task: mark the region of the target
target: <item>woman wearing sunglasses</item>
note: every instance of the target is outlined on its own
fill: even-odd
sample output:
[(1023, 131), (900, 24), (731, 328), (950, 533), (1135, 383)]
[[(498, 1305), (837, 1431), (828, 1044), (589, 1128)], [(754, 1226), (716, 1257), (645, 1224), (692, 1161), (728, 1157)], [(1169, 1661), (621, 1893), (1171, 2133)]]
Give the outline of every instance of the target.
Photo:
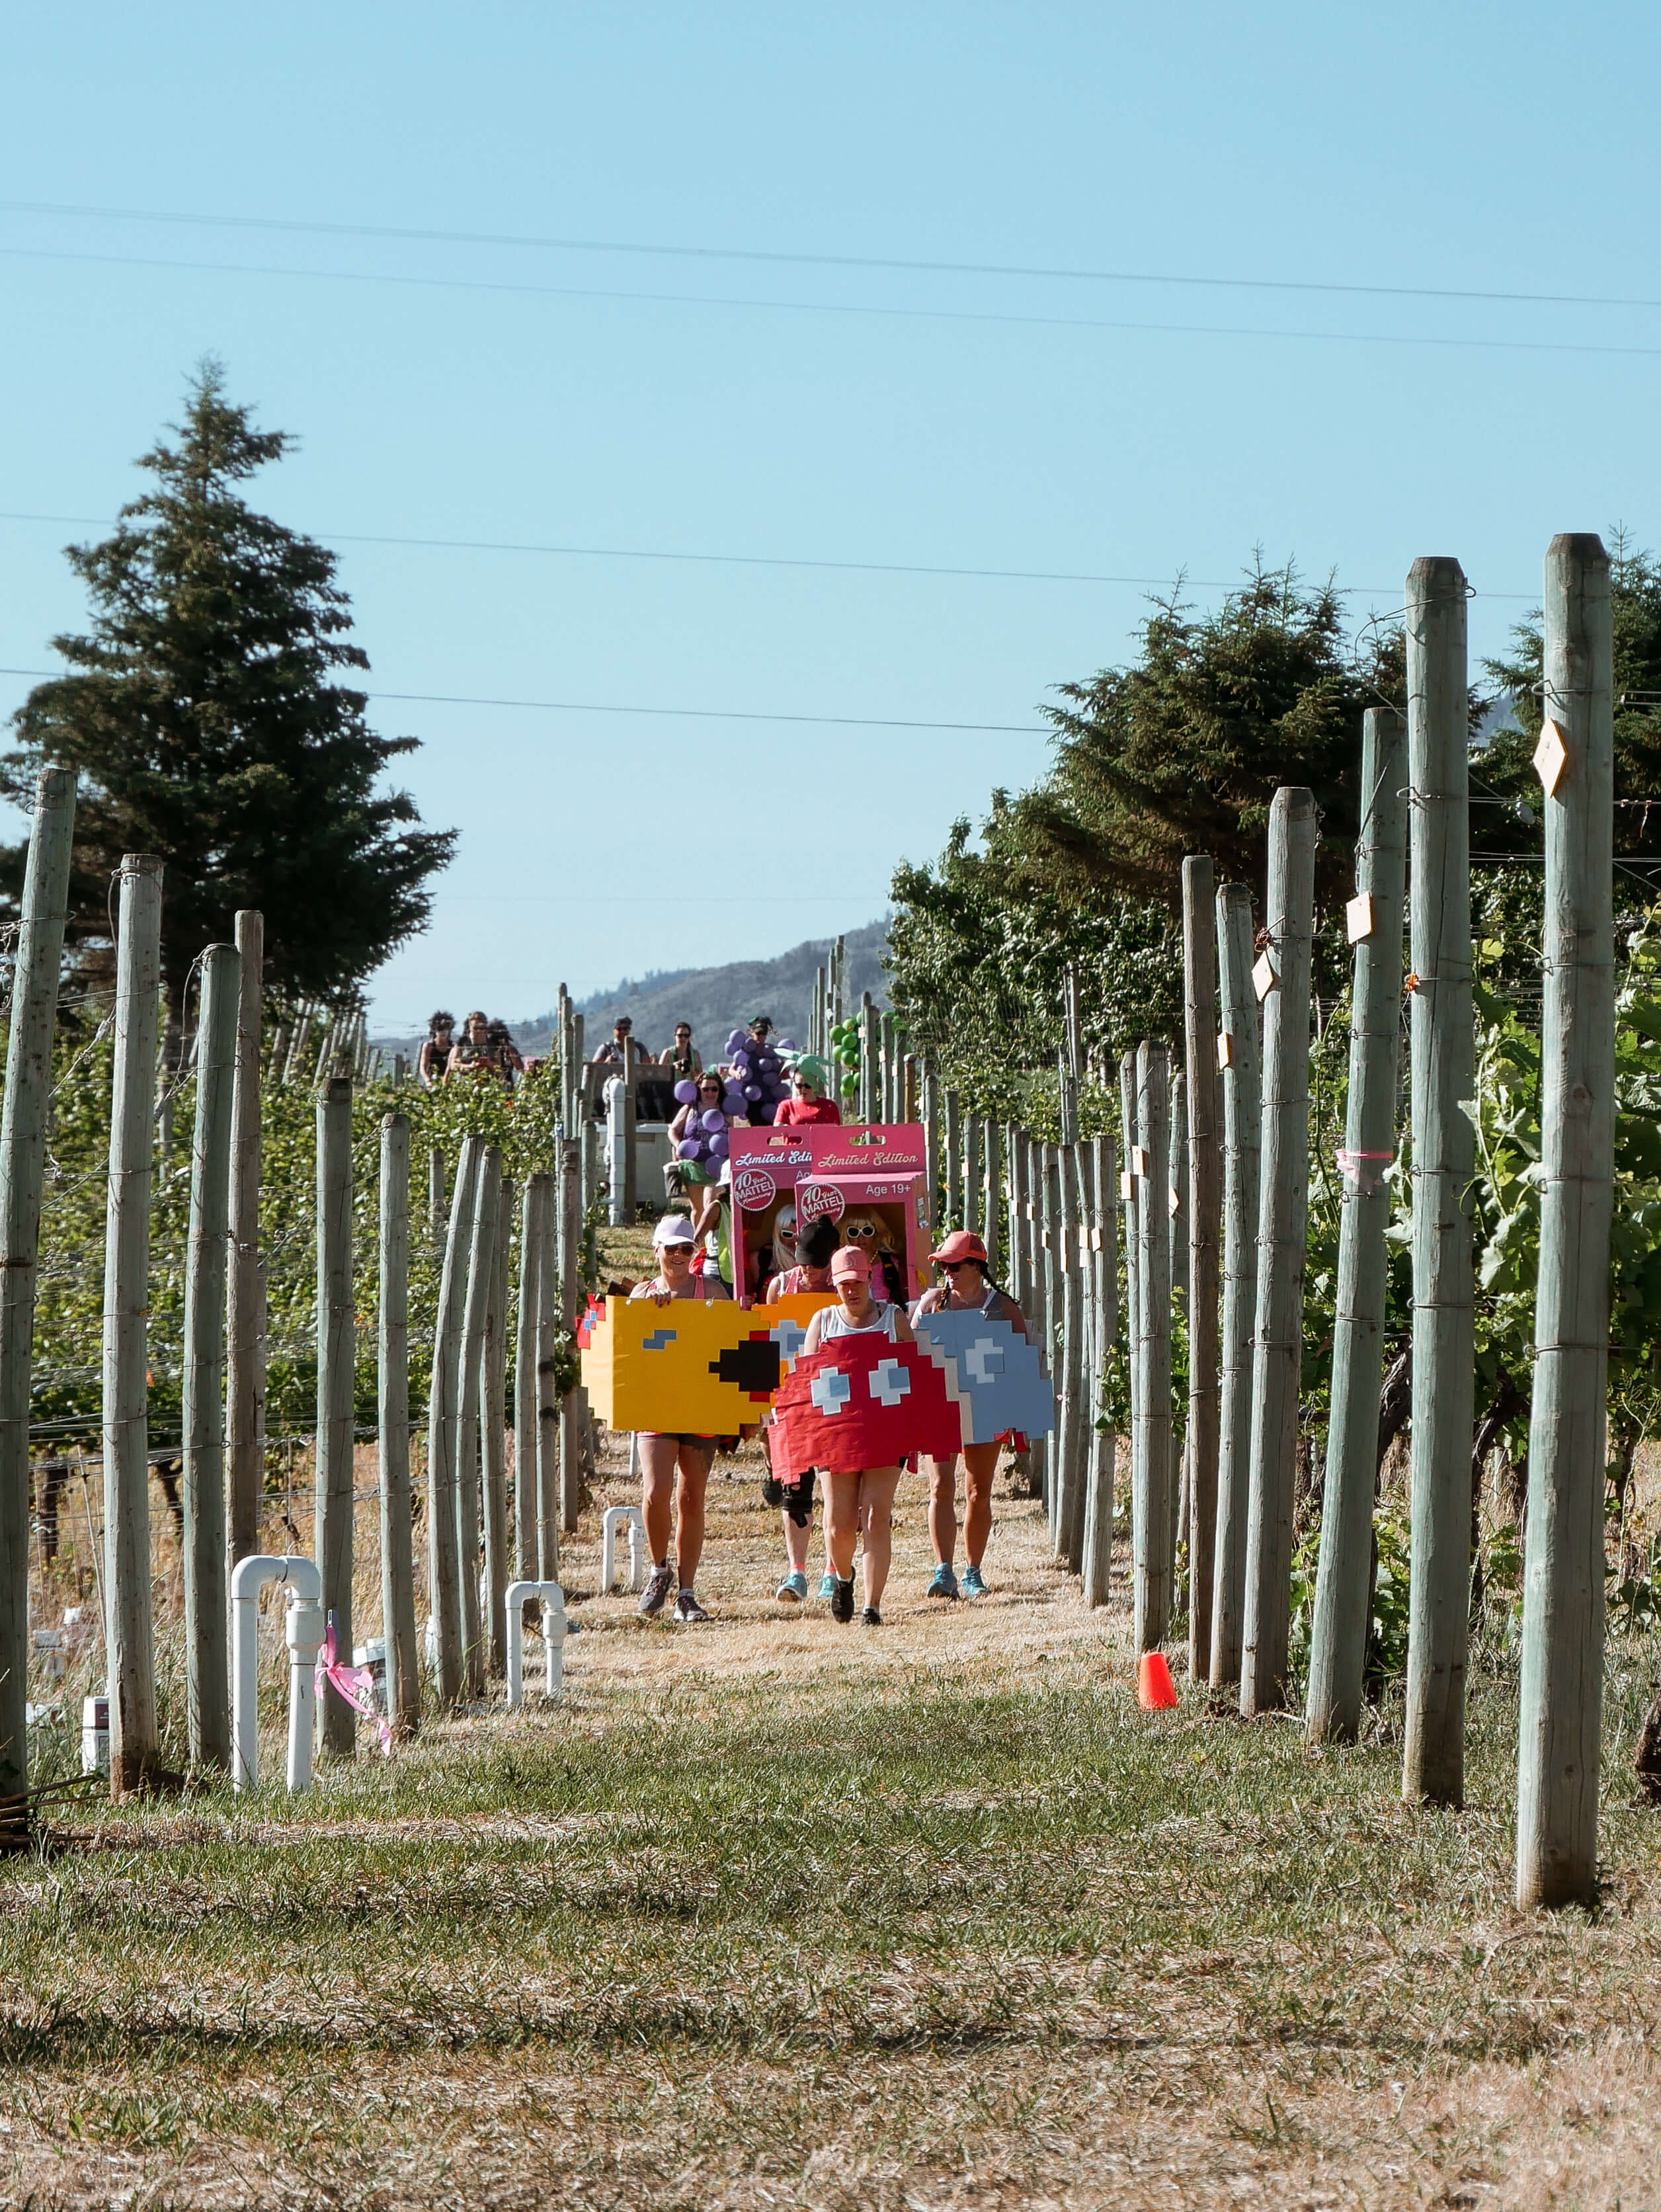
[[(864, 1538), (864, 1625), (881, 1626), (880, 1601), (891, 1564), (893, 1507), (901, 1468), (893, 1465), (846, 1474), (828, 1472), (825, 1474), (827, 1540), (834, 1585), (831, 1602), (834, 1618), (846, 1623), (852, 1619), (855, 1540)], [(872, 1297), (870, 1262), (855, 1246), (844, 1246), (831, 1257), (828, 1275), (840, 1303), (815, 1312), (809, 1322), (803, 1347), (803, 1356), (846, 1336), (881, 1333), (897, 1344), (916, 1340), (902, 1307)]]
[[(722, 1116), (722, 1127), (729, 1132), (737, 1118), (725, 1106), (725, 1085), (718, 1072), (704, 1071), (697, 1077), (697, 1096), (694, 1101), (680, 1107), (670, 1121), (669, 1133), (672, 1156), (692, 1129), (700, 1124), (708, 1128), (704, 1118), (712, 1112)], [(707, 1162), (675, 1159), (682, 1180), (692, 1193), (695, 1226), (700, 1229), (710, 1201), (702, 1194), (718, 1181), (723, 1160), (713, 1157)]]
[[(706, 1487), (718, 1438), (689, 1432), (637, 1432), (643, 1480), (642, 1506), (652, 1565), (638, 1609), (645, 1616), (662, 1613), (673, 1582), (678, 1585), (671, 1620), (679, 1624), (699, 1623), (709, 1618), (695, 1596), (695, 1576), (703, 1547)], [(730, 1297), (727, 1287), (712, 1274), (694, 1276), (690, 1267), (694, 1242), (693, 1225), (682, 1214), (661, 1218), (652, 1238), (659, 1265), (654, 1277), (634, 1285), (630, 1300), (651, 1299), (660, 1306), (684, 1298), (708, 1302)], [(676, 1528), (676, 1559), (672, 1567), (669, 1557), (672, 1510)]]
[[(967, 1561), (960, 1594), (954, 1563), (956, 1536), (956, 1455), (945, 1459), (923, 1458), (930, 1482), (929, 1526), (937, 1565), (925, 1595), (943, 1599), (976, 1598), (986, 1594), (981, 1565), (991, 1531), (992, 1482), (1003, 1437), (987, 1443), (963, 1446), (967, 1500), (963, 1529)], [(991, 1281), (985, 1244), (977, 1234), (955, 1230), (930, 1257), (945, 1276), (945, 1284), (928, 1290), (914, 1309), (917, 1318), (935, 1311), (975, 1311), (1002, 1318), (1023, 1337), (1028, 1334), (1020, 1308)]]
[(839, 1104), (827, 1095), (827, 1076), (823, 1063), (815, 1055), (803, 1054), (797, 1060), (791, 1071), (790, 1096), (779, 1105), (774, 1116), (774, 1126), (823, 1124), (840, 1125), (841, 1116)]

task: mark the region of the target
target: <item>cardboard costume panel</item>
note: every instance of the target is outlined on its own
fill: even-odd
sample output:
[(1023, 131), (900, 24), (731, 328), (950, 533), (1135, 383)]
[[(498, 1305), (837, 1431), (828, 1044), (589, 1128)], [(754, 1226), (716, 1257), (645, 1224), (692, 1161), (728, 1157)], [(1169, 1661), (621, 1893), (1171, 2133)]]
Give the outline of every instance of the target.
[(772, 1307), (745, 1310), (729, 1301), (607, 1297), (603, 1313), (597, 1312), (580, 1356), (583, 1381), (595, 1413), (613, 1429), (728, 1437), (762, 1421), (775, 1391), (801, 1350), (809, 1321), (820, 1308), (834, 1302), (828, 1293), (807, 1292), (782, 1299)]
[(931, 1240), (924, 1130), (918, 1124), (887, 1124), (847, 1127), (816, 1125), (733, 1128), (730, 1136), (735, 1283), (749, 1286), (753, 1258), (773, 1253), (779, 1216), (793, 1204), (799, 1229), (822, 1217), (858, 1227), (876, 1224), (876, 1236), (855, 1239), (875, 1263), (886, 1254), (886, 1294), (907, 1302), (927, 1287), (927, 1255)]
[(920, 1346), (942, 1370), (949, 1399), (959, 1411), (963, 1444), (990, 1443), (1010, 1430), (1033, 1436), (1050, 1432), (1056, 1424), (1053, 1384), (1043, 1375), (1037, 1347), (1002, 1317), (969, 1310), (943, 1310), (918, 1316), (912, 1324)]
[(959, 1413), (948, 1397), (943, 1369), (915, 1345), (892, 1343), (883, 1333), (873, 1332), (840, 1338), (797, 1361), (775, 1398), (771, 1454), (775, 1474), (786, 1483), (796, 1483), (811, 1468), (840, 1474), (896, 1465), (915, 1451), (943, 1457), (959, 1449)]

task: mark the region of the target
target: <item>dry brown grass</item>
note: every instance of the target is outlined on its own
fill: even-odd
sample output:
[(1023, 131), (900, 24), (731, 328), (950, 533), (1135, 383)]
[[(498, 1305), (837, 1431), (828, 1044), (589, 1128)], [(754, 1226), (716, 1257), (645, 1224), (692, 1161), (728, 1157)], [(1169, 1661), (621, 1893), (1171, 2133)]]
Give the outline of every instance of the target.
[[(1246, 1727), (1189, 1698), (1170, 1719), (1136, 1711), (1121, 1601), (1091, 1619), (1049, 1559), (1038, 1506), (1001, 1494), (985, 1604), (930, 1605), (919, 1485), (903, 1487), (894, 1578), (880, 1632), (775, 1607), (781, 1547), (749, 1456), (712, 1484), (707, 1630), (677, 1632), (596, 1590), (597, 1514), (588, 1516), (564, 1564), (576, 1620), (562, 1708), (437, 1721), (396, 1760), (326, 1771), (309, 1801), (222, 1796), (82, 1816), (91, 1843), (0, 1871), (0, 2203), (74, 2204), (785, 2207), (1457, 2205), (1634, 2207), (1651, 2203), (1661, 2136), (1652, 2062), (1661, 1938), (1656, 1816), (1633, 1808), (1621, 1769), (1657, 1655), (1647, 1640), (1612, 1654), (1604, 1901), (1597, 1913), (1524, 1919), (1510, 1905), (1512, 1693), (1502, 1675), (1480, 1677), (1473, 1700), (1470, 1808), (1459, 1817), (1402, 1806), (1391, 1711), (1360, 1749), (1318, 1756), (1284, 1721)], [(614, 1464), (597, 1504), (626, 1492)]]

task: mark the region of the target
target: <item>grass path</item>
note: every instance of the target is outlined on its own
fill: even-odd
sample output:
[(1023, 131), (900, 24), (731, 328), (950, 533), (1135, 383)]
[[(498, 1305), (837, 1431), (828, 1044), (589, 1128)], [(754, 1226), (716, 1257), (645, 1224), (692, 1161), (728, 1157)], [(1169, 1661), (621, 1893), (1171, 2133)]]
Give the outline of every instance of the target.
[(1651, 2059), (1661, 1979), (1657, 1816), (1633, 1811), (1620, 1767), (1656, 1652), (1628, 1653), (1613, 1685), (1603, 1910), (1534, 1922), (1510, 1907), (1513, 1705), (1503, 1683), (1476, 1684), (1468, 1811), (1458, 1817), (1403, 1808), (1391, 1716), (1355, 1752), (1312, 1755), (1294, 1726), (1210, 1716), (1186, 1691), (1179, 1714), (1153, 1720), (1134, 1706), (1122, 1601), (1089, 1620), (1046, 1556), (1039, 1507), (1001, 1494), (983, 1605), (931, 1606), (918, 1485), (902, 1488), (894, 1580), (880, 1632), (779, 1613), (778, 1532), (747, 1459), (713, 1483), (706, 1629), (640, 1622), (628, 1599), (597, 1596), (597, 1510), (566, 1557), (575, 1620), (563, 1707), (437, 1723), (397, 1758), (326, 1771), (309, 1800), (219, 1796), (84, 1816), (79, 1847), (0, 1867), (0, 2204), (743, 2207), (1639, 2205), (1652, 2203), (1660, 2133)]

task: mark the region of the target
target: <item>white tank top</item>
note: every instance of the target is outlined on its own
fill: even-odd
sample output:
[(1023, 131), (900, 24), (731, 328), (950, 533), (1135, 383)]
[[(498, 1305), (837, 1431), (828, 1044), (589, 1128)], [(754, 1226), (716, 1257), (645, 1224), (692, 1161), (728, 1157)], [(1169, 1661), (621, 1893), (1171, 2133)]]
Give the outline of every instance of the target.
[(821, 1310), (820, 1326), (820, 1346), (835, 1338), (882, 1332), (892, 1341), (897, 1341), (895, 1325), (898, 1310), (892, 1303), (877, 1303), (872, 1319), (864, 1324), (855, 1325), (848, 1318), (840, 1301), (835, 1306)]

